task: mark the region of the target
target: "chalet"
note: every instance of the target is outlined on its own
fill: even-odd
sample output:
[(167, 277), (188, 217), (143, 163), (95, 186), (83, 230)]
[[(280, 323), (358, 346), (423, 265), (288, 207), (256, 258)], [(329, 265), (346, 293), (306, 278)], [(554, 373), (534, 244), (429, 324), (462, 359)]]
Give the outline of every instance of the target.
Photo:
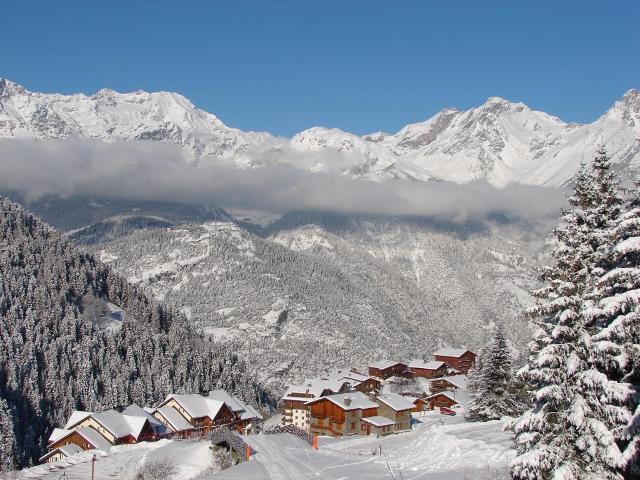
[(81, 451), (98, 449), (103, 450), (109, 449), (112, 445), (103, 435), (91, 427), (83, 427), (73, 430), (68, 430), (66, 434), (49, 443), (49, 452), (39, 459), (41, 463), (51, 463)]
[(221, 425), (230, 425), (235, 423), (236, 417), (232, 410), (225, 402), (208, 398), (198, 394), (170, 394), (158, 407), (158, 409), (166, 407), (173, 408), (183, 416), (191, 425), (193, 429), (203, 434), (208, 433), (213, 427)]
[(221, 401), (228, 405), (236, 416), (236, 432), (243, 434), (250, 434), (258, 431), (263, 420), (263, 416), (251, 406), (244, 403), (236, 397), (227, 393), (226, 391), (218, 389), (209, 392), (208, 397), (210, 399)]
[(409, 369), (414, 377), (424, 378), (429, 379), (441, 377), (447, 375), (450, 368), (444, 361), (433, 361), (425, 362), (421, 360), (412, 360), (409, 364)]
[(370, 400), (367, 396), (360, 392), (352, 392), (342, 394), (332, 395), (312, 400), (308, 402), (310, 417), (310, 432), (319, 435), (343, 436), (360, 433), (362, 429), (362, 419), (377, 416), (378, 404)]
[(433, 394), (446, 391), (466, 390), (466, 383), (467, 379), (466, 375), (455, 375), (453, 376), (449, 376), (438, 378), (431, 380), (430, 385), (430, 393)]
[(348, 381), (343, 379), (332, 380), (312, 379), (307, 379), (303, 385), (293, 385), (289, 386), (285, 394), (280, 401), (280, 407), (283, 413), (283, 425), (293, 425), (305, 430), (309, 430), (309, 407), (307, 404), (310, 400), (317, 399), (322, 397), (346, 392), (350, 389), (350, 385)]
[(424, 409), (425, 404), (425, 400), (419, 397), (403, 396), (415, 406), (412, 410), (413, 413), (418, 413), (423, 411)]
[(377, 436), (384, 436), (390, 434), (394, 432), (395, 422), (387, 417), (381, 416), (373, 416), (371, 417), (366, 417), (361, 419), (361, 433), (368, 435), (373, 434)]
[(54, 449), (50, 451), (39, 459), (39, 463), (50, 463), (61, 460), (81, 452), (84, 450), (76, 444), (70, 443)]
[(380, 360), (369, 365), (368, 370), (369, 376), (384, 379), (394, 376), (409, 376), (410, 372), (407, 365), (403, 363), (387, 360)]
[(108, 410), (103, 412), (97, 413), (83, 412), (79, 411), (73, 412), (65, 427), (66, 430), (74, 430), (84, 428), (91, 428), (100, 434), (112, 445), (136, 443), (142, 441), (151, 440), (155, 440), (155, 432), (148, 418), (136, 416), (125, 415), (115, 410)]
[(435, 360), (444, 362), (451, 367), (465, 374), (466, 374), (475, 363), (476, 354), (469, 350), (465, 349), (443, 348), (434, 353)]
[(152, 413), (153, 409), (145, 409), (141, 407), (136, 404), (132, 404), (123, 410), (121, 414), (125, 415), (144, 418), (148, 419), (151, 426), (154, 431), (155, 437), (157, 439), (167, 436), (170, 432), (166, 425), (164, 424), (155, 417), (154, 417)]
[(193, 430), (193, 426), (188, 422), (186, 418), (175, 409), (171, 407), (163, 407), (159, 408), (151, 409), (150, 413), (160, 422), (165, 426), (171, 436), (182, 438), (188, 437)]
[(454, 399), (452, 394), (448, 392), (440, 392), (425, 398), (430, 410), (440, 409), (442, 407), (450, 408), (454, 405), (459, 403)]
[(394, 421), (394, 431), (409, 430), (411, 427), (411, 414), (415, 407), (415, 405), (408, 398), (398, 394), (392, 393), (391, 394), (383, 395), (376, 397), (379, 404), (378, 413), (381, 416), (386, 417)]
[(349, 382), (350, 389), (361, 392), (366, 394), (379, 391), (382, 383), (377, 379), (367, 375), (362, 374), (354, 370), (342, 370), (338, 369), (326, 376), (328, 380), (341, 381)]

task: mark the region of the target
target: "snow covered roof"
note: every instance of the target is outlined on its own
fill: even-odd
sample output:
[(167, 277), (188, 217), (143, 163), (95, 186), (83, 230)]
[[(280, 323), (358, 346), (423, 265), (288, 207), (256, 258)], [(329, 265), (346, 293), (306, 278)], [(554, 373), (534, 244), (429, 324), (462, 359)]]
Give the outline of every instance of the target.
[(63, 438), (73, 431), (72, 430), (66, 429), (55, 428), (51, 434), (48, 439), (48, 442), (51, 443), (55, 442), (60, 439)]
[(251, 406), (249, 405), (245, 405), (246, 409), (241, 415), (241, 420), (247, 420), (252, 419), (263, 420), (263, 416), (255, 409)]
[(452, 384), (453, 385), (461, 389), (466, 389), (467, 383), (467, 376), (465, 375), (455, 375), (453, 376), (449, 376), (439, 377), (441, 378), (435, 380), (445, 380)]
[(349, 381), (353, 386), (353, 381), (358, 382), (362, 382), (367, 380), (371, 378), (370, 376), (366, 375), (346, 369), (338, 369), (329, 373), (327, 376), (328, 379), (336, 381)]
[(390, 394), (378, 396), (377, 400), (387, 405), (391, 408), (396, 411), (402, 411), (410, 409), (413, 409), (415, 405), (409, 400), (401, 395), (394, 393), (390, 393)]
[(97, 449), (106, 449), (111, 448), (112, 444), (96, 430), (90, 427), (85, 427), (75, 430), (75, 431)]
[(372, 363), (368, 366), (371, 368), (376, 368), (382, 370), (386, 369), (401, 363), (403, 362), (400, 362), (383, 359)]
[(91, 417), (99, 423), (117, 438), (122, 438), (130, 435), (137, 439), (148, 420), (146, 417), (124, 415), (121, 413), (114, 410), (108, 410), (103, 412), (91, 415)]
[(240, 415), (241, 420), (246, 420), (255, 418), (260, 420), (264, 417), (255, 409), (251, 406), (243, 402), (237, 397), (230, 394), (223, 390), (219, 389), (208, 392), (210, 399), (222, 401), (230, 407), (233, 412)]
[(208, 397), (209, 399), (221, 401), (227, 404), (227, 405), (233, 412), (237, 413), (241, 412), (245, 410), (245, 405), (236, 397), (231, 395), (225, 391), (220, 389), (210, 391)]
[(349, 392), (351, 393), (346, 393), (327, 396), (312, 400), (305, 403), (309, 404), (317, 402), (321, 400), (326, 399), (330, 401), (342, 409), (348, 411), (353, 410), (373, 408), (379, 408), (378, 404), (372, 401), (364, 394), (360, 392)]
[(182, 406), (187, 413), (193, 418), (209, 417), (214, 420), (225, 404), (225, 402), (208, 398), (198, 394), (171, 394), (165, 400), (163, 404), (172, 399)]
[(166, 432), (166, 426), (155, 417), (154, 418), (153, 413), (154, 409), (142, 408), (136, 404), (132, 404), (122, 411), (123, 416), (124, 415), (145, 418), (147, 419), (156, 433), (162, 434)]
[(71, 443), (57, 448), (49, 452), (48, 452), (38, 460), (42, 463), (48, 458), (57, 453), (63, 453), (64, 457), (68, 457), (75, 454), (83, 451), (82, 448), (75, 444)]
[(90, 416), (94, 412), (82, 411), (73, 411), (68, 420), (65, 426), (65, 429), (69, 429), (81, 422), (83, 420)]
[(409, 368), (414, 369), (412, 368), (421, 369), (432, 370), (436, 370), (447, 364), (441, 361), (432, 361), (426, 362), (422, 360), (418, 359), (413, 359), (409, 364)]
[(457, 358), (461, 357), (464, 353), (469, 352), (471, 351), (467, 349), (445, 348), (441, 348), (434, 353), (434, 355), (441, 356), (453, 357)]
[(155, 410), (168, 422), (168, 424), (173, 430), (177, 432), (187, 430), (193, 428), (191, 424), (176, 410), (172, 407), (162, 407)]
[(310, 394), (314, 398), (318, 398), (322, 396), (325, 391), (329, 391), (335, 394), (341, 390), (347, 382), (346, 380), (333, 380), (311, 379), (306, 379), (304, 383), (300, 385), (293, 385), (289, 386), (285, 394), (285, 397), (294, 397), (296, 396)]
[(446, 391), (442, 391), (431, 395), (426, 398), (426, 400), (429, 400), (438, 396), (444, 396), (457, 403), (457, 402), (452, 393)]
[(370, 417), (366, 417), (362, 418), (362, 421), (369, 423), (375, 426), (380, 427), (394, 425), (395, 421), (383, 416), (374, 416)]

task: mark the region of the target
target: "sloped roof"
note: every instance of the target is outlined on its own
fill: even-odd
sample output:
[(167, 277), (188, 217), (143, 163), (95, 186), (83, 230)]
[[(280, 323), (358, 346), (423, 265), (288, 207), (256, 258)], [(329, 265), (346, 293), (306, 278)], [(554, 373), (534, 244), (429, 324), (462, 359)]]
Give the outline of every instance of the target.
[(311, 404), (319, 401), (325, 399), (330, 401), (345, 411), (373, 408), (379, 408), (378, 404), (372, 401), (364, 394), (360, 392), (352, 392), (348, 393), (338, 394), (323, 397), (306, 402), (306, 404)]
[(256, 409), (249, 405), (246, 405), (246, 409), (245, 412), (243, 412), (241, 416), (241, 420), (247, 420), (252, 419), (263, 420), (263, 416)]
[(176, 410), (172, 407), (163, 407), (156, 409), (168, 423), (171, 428), (175, 431), (182, 431), (191, 429), (193, 426)]
[(394, 393), (390, 393), (390, 394), (378, 396), (377, 398), (380, 402), (384, 403), (394, 410), (397, 411), (402, 411), (415, 408), (415, 406), (411, 401), (401, 395)]
[(83, 420), (90, 416), (94, 412), (76, 410), (72, 412), (65, 426), (65, 429), (69, 429), (71, 428)]
[(469, 378), (465, 375), (456, 375), (452, 376), (447, 376), (441, 377), (436, 380), (445, 380), (452, 384), (461, 389), (466, 389), (467, 383), (467, 378)]
[(369, 423), (375, 426), (380, 427), (394, 425), (395, 421), (383, 416), (374, 416), (370, 417), (366, 417), (362, 418), (362, 421)]
[(434, 355), (452, 357), (458, 358), (462, 356), (462, 355), (467, 352), (471, 352), (467, 349), (445, 348), (441, 348), (434, 353)]
[(112, 444), (96, 430), (90, 427), (84, 427), (74, 431), (79, 434), (92, 445), (97, 449), (106, 449), (111, 448)]
[(436, 370), (442, 367), (442, 366), (446, 366), (446, 363), (439, 361), (432, 361), (426, 362), (422, 360), (416, 359), (409, 362), (409, 368), (413, 368), (431, 370)]
[(39, 459), (42, 464), (46, 459), (59, 452), (63, 454), (65, 458), (75, 454), (83, 451), (82, 448), (75, 444), (71, 443), (57, 448), (48, 452)]
[(227, 405), (233, 412), (238, 413), (245, 410), (245, 404), (236, 397), (231, 395), (225, 391), (220, 389), (210, 391), (208, 397), (209, 399), (221, 401), (227, 404)]
[(327, 377), (330, 380), (339, 381), (343, 380), (361, 382), (365, 381), (371, 378), (370, 376), (366, 375), (346, 369), (336, 369), (328, 374)]
[(179, 403), (192, 418), (208, 417), (214, 419), (218, 414), (225, 404), (225, 402), (208, 398), (198, 394), (171, 394), (164, 400), (163, 404), (172, 399)]
[(429, 400), (438, 396), (444, 396), (457, 403), (456, 399), (455, 399), (451, 393), (446, 391), (442, 391), (431, 395), (426, 398), (426, 400)]
[(66, 429), (55, 428), (49, 437), (48, 440), (49, 443), (55, 442), (60, 439), (63, 438), (73, 431), (72, 430)]
[(369, 364), (369, 367), (374, 368), (376, 368), (382, 370), (386, 369), (398, 364), (403, 364), (402, 362), (394, 361), (383, 359)]
[(108, 410), (103, 412), (91, 415), (91, 417), (103, 426), (117, 438), (125, 437), (130, 435), (137, 439), (148, 420), (146, 417), (124, 415), (121, 413), (114, 410)]
[(293, 385), (289, 386), (284, 396), (287, 397), (295, 397), (295, 394), (309, 394), (313, 396), (313, 398), (320, 398), (325, 390), (329, 390), (330, 392), (337, 393), (344, 387), (345, 383), (349, 383), (345, 380), (333, 380), (311, 379), (306, 379), (302, 385)]
[(157, 426), (162, 425), (162, 423), (152, 415), (153, 409), (149, 409), (143, 408), (136, 404), (132, 404), (123, 410), (122, 413), (124, 415), (146, 418), (154, 427)]

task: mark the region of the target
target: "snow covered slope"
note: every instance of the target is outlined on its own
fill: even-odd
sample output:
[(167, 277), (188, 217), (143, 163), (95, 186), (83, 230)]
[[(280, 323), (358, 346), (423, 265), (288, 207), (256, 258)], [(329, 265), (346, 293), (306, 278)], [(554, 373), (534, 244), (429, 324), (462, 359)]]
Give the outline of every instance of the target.
[(196, 162), (202, 159), (229, 159), (244, 168), (259, 165), (284, 164), (306, 170), (348, 175), (374, 181), (405, 179), (424, 181), (441, 180), (465, 183), (480, 179), (499, 187), (515, 182), (537, 185), (562, 186), (573, 177), (581, 159), (589, 160), (600, 143), (605, 143), (619, 169), (629, 176), (636, 174), (640, 165), (640, 90), (630, 90), (594, 123), (583, 125), (566, 123), (556, 117), (498, 97), (489, 98), (482, 106), (465, 111), (446, 109), (424, 122), (408, 125), (395, 134), (377, 133), (361, 137), (338, 129), (315, 127), (299, 133), (289, 140), (258, 132), (246, 132), (225, 126), (216, 116), (198, 109), (182, 95), (166, 92), (150, 93), (139, 91), (126, 94), (104, 89), (90, 96), (33, 93), (7, 79), (0, 79), (0, 138), (92, 138), (109, 142), (146, 140), (172, 143), (182, 148), (187, 158)]

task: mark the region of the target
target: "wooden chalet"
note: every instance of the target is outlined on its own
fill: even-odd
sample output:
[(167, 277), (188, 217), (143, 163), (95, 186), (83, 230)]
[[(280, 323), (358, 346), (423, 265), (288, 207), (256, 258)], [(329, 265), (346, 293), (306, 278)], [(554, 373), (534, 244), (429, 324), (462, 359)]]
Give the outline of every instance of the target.
[(148, 418), (123, 414), (114, 410), (108, 410), (100, 413), (80, 412), (73, 412), (65, 427), (66, 430), (72, 430), (84, 428), (91, 428), (98, 432), (112, 445), (136, 443), (142, 441), (154, 440), (156, 434)]
[(451, 393), (447, 392), (440, 392), (425, 398), (430, 410), (438, 409), (442, 407), (450, 408), (458, 403), (453, 397)]
[(447, 363), (440, 361), (433, 361), (425, 362), (421, 360), (412, 360), (409, 364), (409, 369), (415, 378), (417, 377), (429, 379), (441, 377), (447, 375), (449, 372), (450, 368)]
[[(41, 463), (51, 463), (81, 451), (92, 450), (96, 449), (103, 450), (109, 449), (113, 444), (108, 441), (103, 435), (91, 427), (83, 427), (73, 430), (67, 430), (67, 433), (61, 435), (49, 443), (49, 452), (39, 459)], [(56, 429), (59, 431), (63, 429)]]
[(158, 407), (158, 409), (169, 407), (174, 409), (183, 416), (192, 427), (192, 430), (203, 435), (209, 433), (211, 429), (217, 426), (225, 425), (229, 426), (235, 424), (236, 418), (235, 414), (225, 402), (208, 398), (198, 394), (171, 394)]
[(307, 379), (303, 385), (290, 385), (279, 403), (279, 406), (283, 414), (283, 425), (293, 425), (304, 430), (308, 430), (310, 425), (309, 407), (308, 402), (314, 399), (346, 392), (350, 389), (350, 383), (345, 379), (340, 378), (335, 380), (323, 379)]
[(160, 422), (163, 424), (169, 433), (168, 436), (180, 438), (187, 438), (194, 432), (194, 428), (191, 423), (188, 422), (184, 416), (180, 414), (177, 410), (171, 407), (163, 407), (152, 409), (150, 413)]
[(388, 360), (380, 360), (369, 365), (368, 370), (369, 376), (384, 379), (394, 376), (402, 377), (411, 376), (411, 373), (406, 364)]
[(462, 373), (466, 374), (475, 363), (475, 360), (477, 355), (473, 352), (467, 349), (442, 348), (434, 353), (435, 360), (443, 362)]
[(466, 388), (466, 382), (467, 378), (466, 375), (453, 375), (455, 376), (450, 376), (433, 379), (430, 382), (430, 393), (433, 394), (445, 391), (455, 391), (460, 389), (465, 390)]
[(390, 394), (378, 396), (376, 399), (379, 404), (378, 413), (381, 416), (391, 419), (394, 423), (394, 431), (410, 430), (411, 426), (411, 414), (415, 407), (412, 401), (408, 398), (398, 394), (392, 393)]
[(236, 417), (235, 429), (238, 433), (245, 434), (250, 434), (259, 430), (264, 417), (251, 406), (246, 404), (236, 397), (219, 388), (218, 390), (209, 391), (208, 398), (211, 399), (221, 401), (230, 407)]
[(312, 400), (307, 403), (310, 410), (310, 432), (313, 434), (335, 436), (344, 436), (362, 432), (362, 419), (376, 416), (379, 405), (360, 392), (351, 392), (343, 394), (332, 395)]
[[(350, 390), (358, 391), (367, 394), (379, 391), (381, 387), (381, 382), (376, 378), (360, 373), (353, 369), (347, 370), (338, 369), (329, 374), (326, 379), (341, 382), (346, 382), (349, 384)], [(334, 392), (337, 393), (344, 393), (342, 392)]]
[(419, 397), (403, 396), (415, 406), (412, 410), (413, 413), (418, 413), (424, 411), (425, 404), (425, 400)]
[(381, 416), (373, 416), (371, 417), (366, 417), (361, 419), (361, 433), (367, 435), (373, 434), (377, 436), (384, 436), (395, 432), (395, 422), (387, 417)]

